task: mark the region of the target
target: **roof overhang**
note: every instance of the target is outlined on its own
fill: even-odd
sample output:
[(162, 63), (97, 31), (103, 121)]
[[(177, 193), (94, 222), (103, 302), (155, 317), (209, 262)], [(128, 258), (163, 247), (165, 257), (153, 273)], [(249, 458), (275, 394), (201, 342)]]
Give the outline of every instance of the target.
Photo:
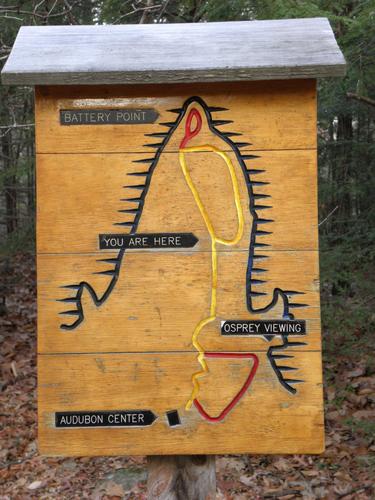
[(171, 24), (69, 26), (29, 26), (21, 27), (10, 55), (2, 72), (2, 83), (12, 85), (65, 85), (170, 83), (236, 81), (329, 77), (345, 75), (345, 60), (337, 44), (328, 20), (323, 18), (280, 20)]

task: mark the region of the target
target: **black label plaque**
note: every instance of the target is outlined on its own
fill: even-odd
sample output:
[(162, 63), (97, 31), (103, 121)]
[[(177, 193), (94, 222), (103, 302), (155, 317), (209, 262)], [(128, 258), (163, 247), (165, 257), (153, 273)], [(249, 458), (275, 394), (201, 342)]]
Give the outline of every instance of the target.
[(60, 110), (60, 125), (124, 125), (128, 124), (130, 125), (146, 123), (154, 123), (160, 114), (154, 109), (129, 109), (120, 108), (116, 109), (74, 109)]
[(99, 234), (99, 249), (116, 249), (127, 248), (131, 249), (166, 248), (193, 248), (198, 241), (198, 239), (193, 233), (141, 233), (137, 234)]
[(112, 411), (96, 411), (74, 412), (55, 412), (55, 427), (62, 428), (89, 427), (141, 427), (150, 426), (158, 417), (150, 410), (114, 410)]
[(221, 334), (224, 336), (263, 336), (288, 335), (306, 335), (306, 324), (305, 320), (230, 320), (221, 322)]

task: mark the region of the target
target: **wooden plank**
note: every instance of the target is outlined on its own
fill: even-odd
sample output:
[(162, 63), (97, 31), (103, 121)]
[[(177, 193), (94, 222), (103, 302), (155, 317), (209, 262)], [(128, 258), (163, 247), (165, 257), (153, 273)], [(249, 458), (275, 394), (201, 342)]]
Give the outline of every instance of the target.
[[(233, 140), (252, 144), (240, 149), (248, 150), (316, 148), (316, 80), (293, 80), (291, 81), (255, 82), (233, 82), (229, 84), (213, 84), (145, 86), (41, 87), (36, 88), (36, 147), (38, 153), (144, 152), (152, 156), (153, 150), (143, 145), (159, 142), (163, 139), (144, 137), (144, 134), (168, 132), (168, 127), (159, 124), (175, 122), (178, 115), (167, 110), (179, 108), (191, 96), (198, 95), (211, 107), (231, 109), (228, 111), (212, 111), (212, 120), (233, 120), (231, 124), (217, 125), (218, 131), (239, 133)], [(155, 124), (119, 125), (91, 125), (61, 126), (59, 120), (59, 111), (65, 109), (88, 110), (110, 108), (156, 109), (160, 116)], [(183, 121), (165, 150), (177, 150), (184, 130)], [(213, 139), (206, 126), (198, 138)]]
[[(135, 198), (138, 194), (138, 190), (122, 186), (133, 186), (144, 183), (144, 178), (127, 174), (136, 171), (146, 171), (150, 166), (134, 163), (145, 156), (137, 154), (39, 155), (37, 156), (38, 205), (37, 236), (39, 253), (99, 253), (98, 235), (104, 233), (128, 233), (132, 227), (115, 224), (133, 221), (136, 214), (118, 212), (137, 208), (140, 204), (130, 201), (119, 201)], [(264, 194), (267, 198), (256, 200), (255, 206), (265, 207), (257, 212), (262, 219), (273, 221), (263, 225), (261, 229), (272, 234), (265, 234), (260, 237), (262, 243), (270, 245), (262, 248), (262, 253), (277, 250), (318, 250), (317, 215), (316, 151), (296, 151), (264, 151), (256, 158), (246, 162), (248, 169), (263, 170), (252, 177), (256, 182), (269, 184), (253, 185), (254, 194)], [(193, 232), (199, 240), (192, 251), (211, 251), (211, 239), (203, 219), (184, 176), (177, 153), (167, 153), (162, 155), (152, 177), (137, 232)], [(224, 237), (232, 238), (238, 227), (232, 184), (226, 164), (219, 155), (209, 152), (186, 153), (186, 161), (191, 177), (197, 188), (217, 231)], [(249, 192), (244, 175), (234, 154), (229, 154), (238, 179), (244, 224), (243, 237), (230, 249), (248, 251), (253, 219), (249, 207)], [(225, 251), (230, 247), (218, 244), (218, 251)]]
[(42, 85), (56, 84), (61, 85), (81, 84), (152, 83), (257, 80), (267, 80), (279, 78), (313, 78), (344, 75), (345, 70), (345, 60), (336, 42), (328, 20), (324, 18), (288, 19), (283, 20), (204, 23), (98, 26), (65, 26), (21, 27), (15, 45), (2, 73), (3, 84)]
[[(130, 251), (125, 257), (118, 280), (108, 299), (97, 308), (86, 289), (82, 297), (84, 320), (76, 329), (69, 331), (61, 329), (61, 324), (72, 324), (77, 319), (77, 315), (60, 315), (63, 311), (76, 310), (76, 302), (60, 302), (64, 299), (76, 297), (76, 290), (61, 287), (85, 281), (91, 285), (100, 298), (105, 292), (112, 277), (93, 273), (111, 269), (111, 264), (96, 261), (98, 255), (38, 255), (38, 344), (40, 353), (67, 352), (111, 352), (186, 351), (193, 350), (192, 337), (196, 325), (209, 314), (211, 297), (211, 254), (207, 252), (160, 252), (138, 253)], [(271, 302), (274, 288), (302, 292), (302, 295), (292, 295), (292, 304), (308, 305), (292, 308), (296, 318), (307, 320), (306, 349), (320, 349), (320, 325), (318, 263), (318, 252), (290, 252), (274, 252), (260, 264), (268, 270), (260, 275), (263, 282), (252, 289), (266, 294), (253, 298), (253, 306), (260, 309)], [(218, 260), (216, 319), (204, 328), (200, 336), (200, 341), (204, 348), (211, 351), (219, 350), (246, 351), (250, 346), (257, 350), (267, 350), (270, 344), (262, 338), (223, 337), (220, 333), (221, 321), (233, 319), (281, 319), (283, 313), (281, 300), (266, 314), (250, 314), (246, 301), (246, 275), (248, 259), (247, 252), (229, 252), (220, 252)], [(106, 254), (107, 258), (113, 258), (116, 254)]]
[[(90, 455), (169, 454), (191, 454), (199, 450), (200, 454), (247, 453), (320, 453), (323, 449), (322, 381), (320, 355), (316, 352), (299, 352), (290, 365), (299, 368), (298, 375), (305, 382), (298, 384), (298, 392), (292, 395), (280, 385), (265, 355), (259, 354), (259, 365), (250, 387), (223, 420), (213, 423), (203, 419), (195, 406), (186, 411), (185, 404), (191, 392), (191, 376), (199, 366), (193, 353), (65, 355), (40, 355), (38, 364), (39, 390), (39, 449), (42, 454), (78, 456)], [(222, 358), (208, 360), (210, 372), (200, 379), (199, 400), (207, 412), (213, 415), (219, 414), (245, 382), (253, 365), (247, 358)], [(54, 428), (54, 412), (59, 411), (120, 410), (150, 409), (159, 417), (151, 426), (138, 428)], [(169, 427), (165, 412), (177, 409), (182, 425)]]

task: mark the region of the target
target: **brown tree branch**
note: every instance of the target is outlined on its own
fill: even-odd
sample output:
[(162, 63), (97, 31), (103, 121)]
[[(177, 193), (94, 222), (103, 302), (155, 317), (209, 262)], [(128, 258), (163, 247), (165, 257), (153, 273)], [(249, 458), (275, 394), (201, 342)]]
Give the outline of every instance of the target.
[(355, 93), (349, 92), (347, 92), (346, 96), (351, 99), (354, 99), (367, 104), (370, 106), (375, 107), (375, 100), (367, 97), (366, 96), (362, 96)]
[(160, 6), (154, 6), (153, 4), (153, 0), (147, 0), (147, 2), (146, 7), (144, 7), (140, 10), (144, 10), (143, 11), (139, 24), (144, 24), (146, 21), (148, 13), (148, 11), (159, 7)]

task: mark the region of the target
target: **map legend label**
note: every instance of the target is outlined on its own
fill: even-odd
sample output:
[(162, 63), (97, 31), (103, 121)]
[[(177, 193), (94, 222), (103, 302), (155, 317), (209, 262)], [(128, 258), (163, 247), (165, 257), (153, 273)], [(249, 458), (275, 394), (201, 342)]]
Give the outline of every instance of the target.
[(224, 336), (256, 336), (295, 335), (299, 336), (302, 335), (306, 335), (306, 324), (305, 320), (259, 320), (255, 321), (247, 320), (229, 320), (221, 322), (221, 334)]
[(110, 249), (120, 249), (124, 248), (135, 249), (162, 248), (191, 248), (195, 246), (199, 239), (192, 233), (157, 233), (143, 234), (99, 234), (99, 247), (101, 250)]
[(76, 412), (55, 412), (55, 427), (61, 428), (92, 427), (141, 427), (150, 426), (158, 417), (150, 410), (115, 410), (113, 411), (98, 411)]
[(67, 125), (122, 125), (126, 124), (131, 125), (146, 123), (154, 123), (159, 116), (157, 111), (153, 109), (67, 109), (60, 111), (60, 125)]

